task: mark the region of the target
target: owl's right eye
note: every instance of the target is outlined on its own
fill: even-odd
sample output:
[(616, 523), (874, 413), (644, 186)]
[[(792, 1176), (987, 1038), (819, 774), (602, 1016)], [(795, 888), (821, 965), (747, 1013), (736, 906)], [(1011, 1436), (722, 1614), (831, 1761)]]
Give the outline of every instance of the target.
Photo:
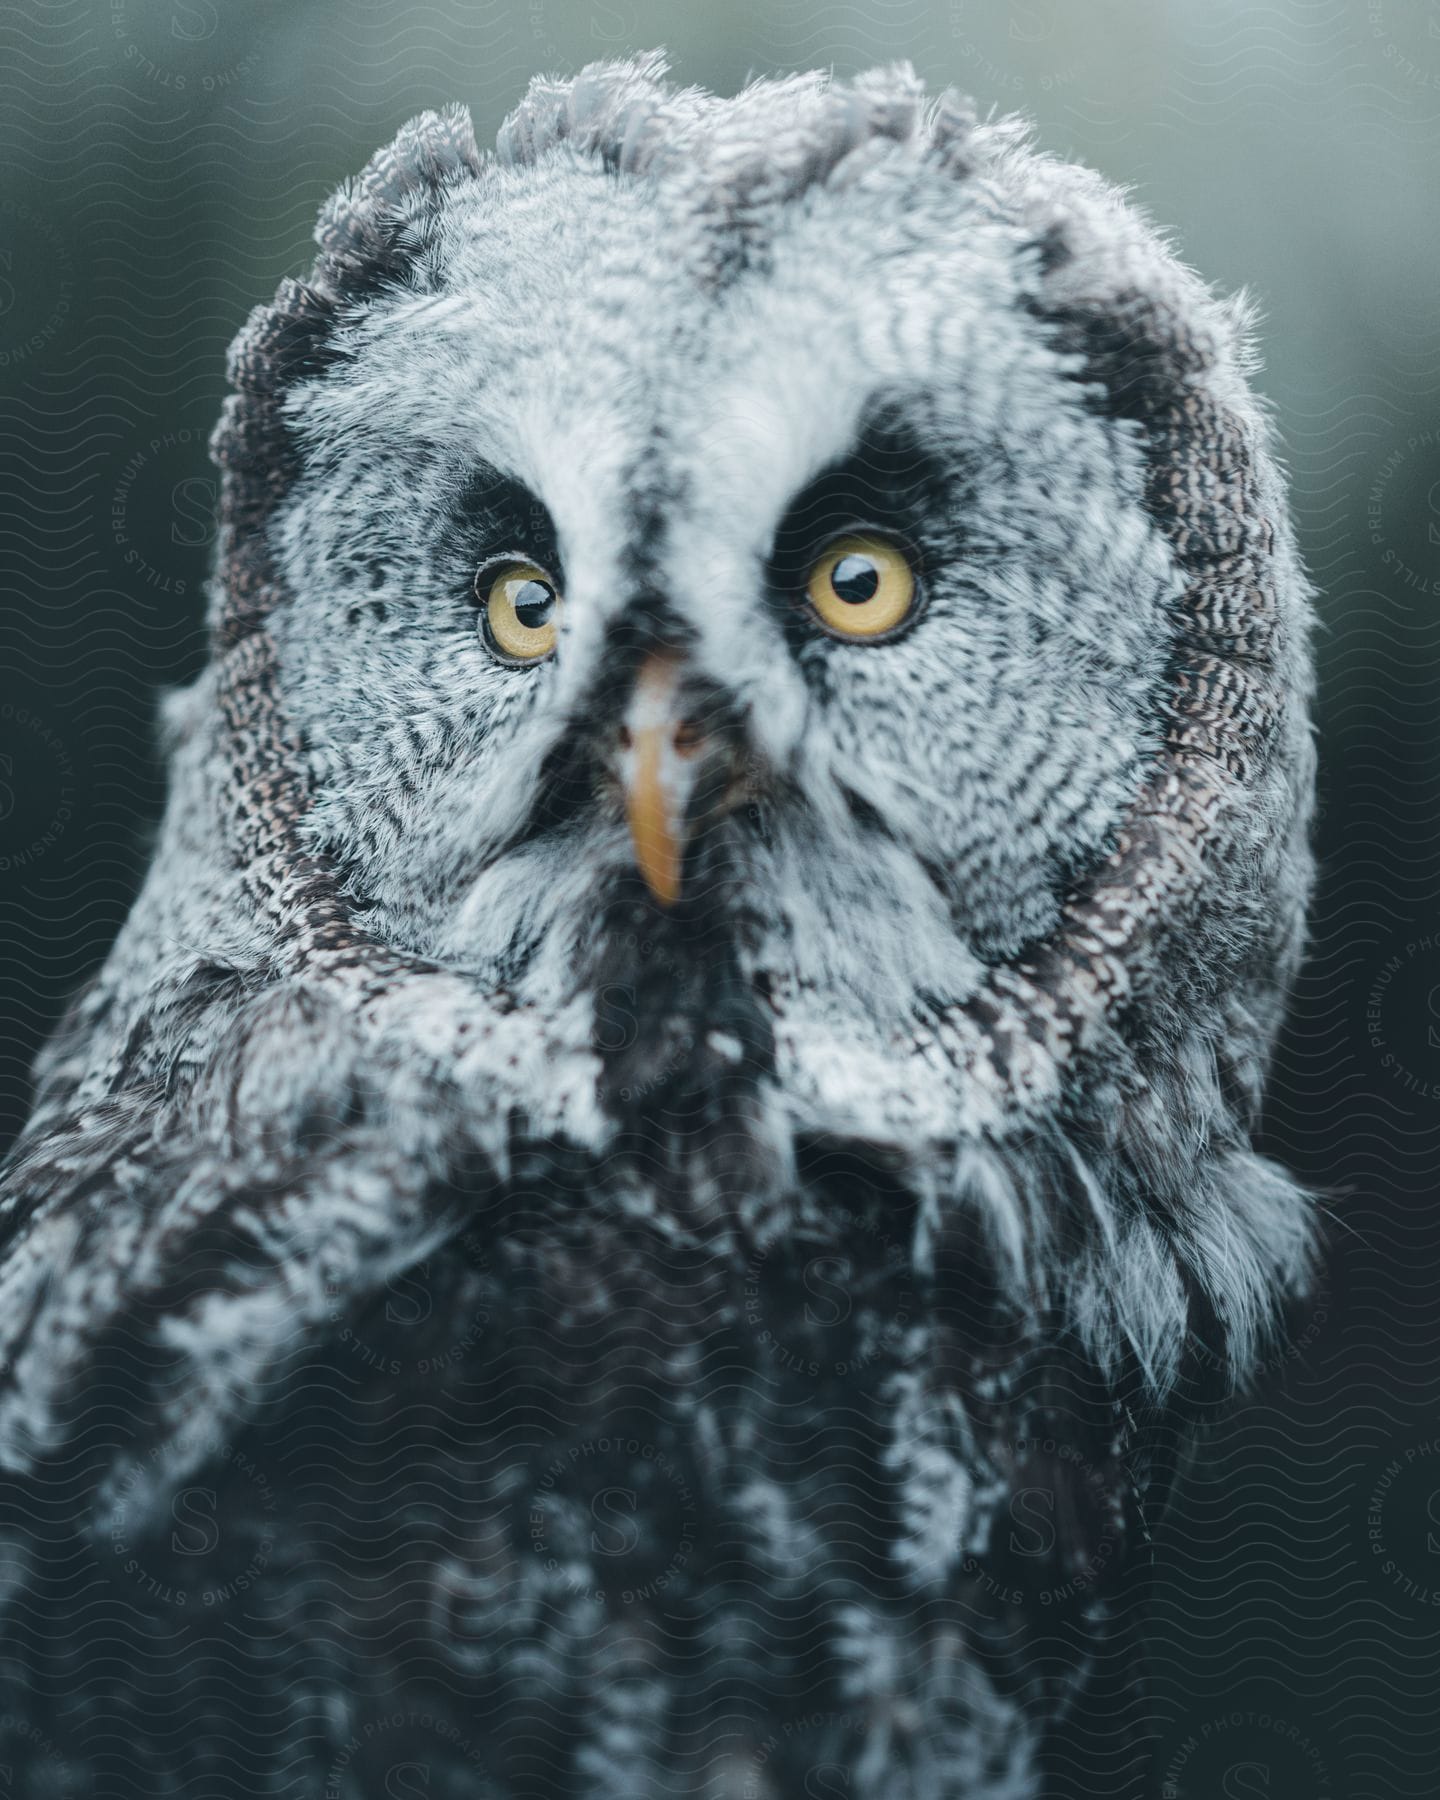
[(515, 667), (537, 662), (552, 654), (556, 646), (561, 599), (557, 583), (540, 565), (513, 556), (482, 566), (475, 578), (475, 596), (480, 605), (480, 629), (488, 647), (499, 660)]
[(918, 597), (916, 575), (910, 559), (898, 543), (875, 532), (856, 531), (834, 537), (810, 569), (805, 592), (813, 615), (831, 636), (854, 641), (879, 641), (895, 636), (914, 614)]

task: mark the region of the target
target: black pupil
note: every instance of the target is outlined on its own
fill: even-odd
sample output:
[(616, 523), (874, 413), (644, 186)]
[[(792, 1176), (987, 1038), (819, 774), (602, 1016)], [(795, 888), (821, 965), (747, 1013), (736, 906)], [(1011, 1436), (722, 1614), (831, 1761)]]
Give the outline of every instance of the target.
[(522, 583), (514, 593), (513, 600), (515, 615), (521, 626), (528, 630), (540, 630), (549, 622), (555, 597), (553, 588), (546, 582), (536, 579), (528, 579)]
[(880, 584), (880, 573), (875, 563), (864, 554), (852, 553), (844, 556), (836, 563), (831, 576), (832, 587), (837, 597), (848, 604), (861, 604), (873, 598)]

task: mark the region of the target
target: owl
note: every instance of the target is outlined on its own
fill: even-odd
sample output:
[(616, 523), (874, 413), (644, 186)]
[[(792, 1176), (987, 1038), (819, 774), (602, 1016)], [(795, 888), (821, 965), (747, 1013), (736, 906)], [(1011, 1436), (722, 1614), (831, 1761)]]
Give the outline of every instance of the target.
[(731, 99), (673, 85), (658, 53), (534, 82), (485, 152), (461, 106), (417, 118), (321, 211), (317, 259), (239, 332), (212, 452), (223, 476), (208, 669), (164, 708), (170, 796), (146, 881), (107, 961), (41, 1059), (34, 1112), (3, 1178), (1, 1732), (20, 1793), (525, 1800), (1006, 1800), (1053, 1791), (1101, 1694), (1131, 1680), (1130, 1601), (1183, 1432), (1249, 1371), (1313, 1262), (1313, 1204), (1249, 1139), (1301, 939), (1310, 868), (1309, 596), (1252, 367), (1247, 306), (1217, 299), (1109, 185), (899, 68), (757, 80)]

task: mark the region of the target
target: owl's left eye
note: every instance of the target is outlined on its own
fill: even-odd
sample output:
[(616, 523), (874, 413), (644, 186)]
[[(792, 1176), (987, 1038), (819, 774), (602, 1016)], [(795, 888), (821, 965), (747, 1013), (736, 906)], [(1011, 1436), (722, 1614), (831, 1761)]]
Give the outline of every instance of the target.
[(484, 566), (476, 575), (475, 592), (481, 607), (480, 627), (490, 650), (500, 660), (515, 666), (538, 662), (555, 651), (561, 599), (557, 584), (541, 566), (523, 559), (507, 558)]
[(918, 588), (912, 562), (898, 543), (877, 533), (851, 532), (832, 539), (814, 563), (807, 578), (806, 597), (818, 621), (834, 636), (855, 640), (877, 640), (893, 636), (911, 617), (917, 604)]

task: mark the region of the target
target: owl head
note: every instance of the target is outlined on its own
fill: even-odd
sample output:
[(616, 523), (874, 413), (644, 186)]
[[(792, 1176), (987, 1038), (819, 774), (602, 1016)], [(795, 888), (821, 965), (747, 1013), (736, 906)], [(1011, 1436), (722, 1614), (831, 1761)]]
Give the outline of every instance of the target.
[[(882, 1043), (936, 1008), (970, 1002), (993, 969), (1057, 932), (1067, 899), (1101, 870), (1163, 749), (1184, 572), (1150, 500), (1144, 434), (1045, 310), (1044, 281), (1066, 252), (1055, 230), (995, 181), (1015, 152), (1004, 133), (988, 145), (994, 173), (966, 172), (968, 125), (894, 73), (841, 91), (812, 78), (762, 85), (729, 104), (665, 89), (655, 63), (591, 71), (563, 89), (539, 84), (481, 165), (458, 117), (424, 121), (326, 214), (325, 239), (382, 231), (385, 258), (339, 280), (319, 368), (286, 382), (280, 413), (295, 469), (263, 532), (278, 599), (267, 616), (286, 713), (304, 743), (305, 845), (334, 870), (375, 937), (548, 1008), (631, 980), (616, 936), (666, 942), (669, 979), (684, 987), (692, 960), (737, 966), (739, 985), (808, 999), (838, 1031)], [(436, 137), (466, 146), (435, 182), (385, 204), (374, 195), (398, 167), (424, 169)]]

